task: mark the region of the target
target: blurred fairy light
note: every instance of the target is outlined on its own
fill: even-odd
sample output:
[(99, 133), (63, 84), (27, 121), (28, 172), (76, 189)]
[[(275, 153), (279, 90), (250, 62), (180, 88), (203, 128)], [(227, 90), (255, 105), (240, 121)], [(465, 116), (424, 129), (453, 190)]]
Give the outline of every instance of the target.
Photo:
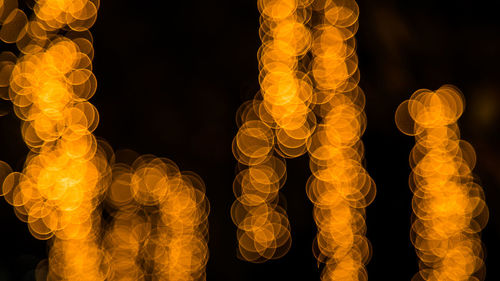
[(189, 172), (180, 172), (176, 164), (170, 160), (149, 155), (144, 155), (135, 159), (130, 165), (125, 163), (116, 163), (113, 167), (113, 179), (109, 190), (107, 199), (112, 208), (111, 214), (112, 220), (111, 230), (105, 234), (105, 247), (109, 253), (112, 261), (110, 280), (147, 280), (147, 276), (151, 276), (158, 280), (205, 280), (205, 267), (208, 260), (208, 248), (207, 244), (209, 204), (205, 194), (205, 187), (203, 181), (196, 174)]
[[(284, 158), (294, 158), (309, 152), (311, 160), (310, 165), (313, 175), (307, 185), (308, 196), (315, 205), (314, 217), (318, 227), (318, 234), (315, 244), (315, 254), (319, 262), (327, 264), (321, 279), (365, 280), (367, 276), (364, 267), (370, 256), (370, 245), (364, 234), (366, 230), (364, 208), (372, 202), (375, 196), (375, 184), (362, 166), (363, 148), (360, 138), (366, 125), (366, 118), (363, 112), (365, 99), (362, 90), (358, 87), (359, 77), (354, 36), (357, 30), (358, 8), (355, 1), (323, 1), (263, 0), (258, 2), (261, 18), (260, 34), (262, 45), (258, 53), (260, 72), (259, 79), (261, 90), (252, 101), (243, 104), (238, 112), (239, 130), (233, 142), (233, 153), (242, 168), (234, 182), (235, 202), (231, 211), (232, 218), (238, 229), (239, 254), (247, 261), (258, 262), (279, 258), (287, 252), (290, 246), (290, 228), (284, 209), (278, 204), (279, 190), (286, 180), (286, 167)], [(314, 15), (316, 24), (309, 28)]]
[(259, 31), (262, 43), (258, 56), (260, 72), (259, 78), (261, 90), (254, 100), (243, 104), (239, 111), (239, 130), (233, 142), (233, 153), (242, 168), (234, 182), (234, 192), (237, 199), (232, 206), (231, 215), (238, 228), (239, 253), (243, 259), (253, 262), (260, 262), (281, 257), (287, 253), (291, 245), (290, 226), (285, 210), (279, 203), (279, 191), (286, 179), (286, 165), (284, 159), (298, 157), (306, 152), (306, 141), (314, 128), (315, 120), (309, 106), (312, 95), (312, 89), (305, 73), (299, 69), (299, 59), (305, 55), (310, 47), (310, 33), (305, 24), (308, 20), (306, 11), (310, 3), (305, 1), (299, 2), (292, 0), (276, 0), (274, 1), (259, 1), (258, 6), (261, 13), (261, 25)]
[[(12, 101), (14, 112), (22, 121), (22, 137), (30, 151), (21, 172), (14, 172), (7, 163), (0, 161), (1, 196), (14, 207), (15, 215), (25, 223), (33, 236), (41, 240), (51, 239), (48, 263), (42, 260), (36, 280), (205, 280), (208, 257), (208, 218), (210, 207), (202, 178), (191, 172), (181, 172), (176, 164), (169, 159), (131, 153), (122, 162), (109, 144), (92, 135), (99, 122), (98, 110), (88, 101), (94, 94), (98, 85), (92, 71), (93, 39), (89, 30), (96, 20), (99, 0), (36, 0), (33, 9), (35, 14), (29, 18), (18, 6), (16, 0), (0, 0), (0, 41), (15, 45), (21, 54), (3, 51), (0, 55), (0, 98)], [(364, 148), (361, 138), (366, 126), (365, 95), (358, 85), (360, 77), (355, 37), (358, 27), (359, 8), (354, 0), (259, 0), (261, 46), (258, 52), (260, 91), (254, 99), (243, 104), (237, 112), (238, 131), (232, 143), (232, 150), (239, 169), (232, 186), (236, 199), (231, 208), (231, 217), (237, 228), (239, 258), (256, 263), (283, 257), (291, 247), (290, 225), (284, 206), (280, 202), (280, 191), (287, 178), (286, 160), (308, 154), (312, 174), (306, 185), (307, 195), (314, 205), (313, 215), (318, 231), (312, 248), (319, 265), (323, 263), (322, 280), (368, 280), (365, 265), (371, 257), (371, 246), (366, 236), (365, 209), (376, 197), (376, 185), (363, 166)], [(484, 280), (484, 255), (480, 235), (489, 218), (482, 188), (474, 180), (472, 172), (477, 160), (472, 145), (461, 139), (457, 121), (464, 109), (464, 98), (457, 88), (446, 85), (435, 91), (418, 90), (396, 110), (396, 124), (400, 131), (416, 138), (416, 143), (410, 155), (413, 220), (410, 237), (419, 258), (420, 270), (412, 280)], [(103, 223), (102, 208), (109, 216), (109, 222)]]
[[(95, 22), (99, 5), (98, 0), (40, 0), (35, 3), (33, 16), (30, 20), (14, 0), (0, 0), (0, 39), (6, 43), (15, 43), (21, 54), (19, 58), (11, 52), (0, 53), (0, 96), (13, 103), (15, 113), (22, 121), (22, 137), (30, 150), (22, 172), (14, 172), (6, 162), (0, 162), (1, 196), (13, 206), (17, 217), (28, 224), (29, 230), (35, 238), (43, 240), (51, 239), (47, 269), (40, 269), (36, 280), (206, 280), (205, 269), (208, 258), (208, 220), (209, 206), (203, 181), (193, 172), (181, 172), (171, 160), (147, 155), (139, 157), (129, 166), (114, 161), (115, 156), (110, 145), (92, 135), (99, 122), (98, 111), (88, 101), (96, 91), (96, 79), (92, 71), (93, 48), (91, 34), (88, 30)], [(112, 220), (108, 231), (102, 227), (102, 202), (111, 213)], [(42, 261), (38, 267), (47, 265)]]
[(365, 208), (374, 200), (376, 192), (375, 184), (363, 166), (364, 145), (360, 140), (366, 126), (366, 117), (364, 113), (365, 99), (363, 91), (359, 87), (359, 73), (354, 36), (358, 27), (358, 7), (355, 1), (316, 1), (313, 6), (314, 11), (321, 14), (320, 23), (314, 27), (313, 33), (311, 73), (315, 83), (315, 112), (321, 121), (308, 143), (312, 175), (307, 184), (307, 193), (314, 206), (314, 219), (319, 230), (314, 244), (315, 255), (318, 261), (325, 264), (321, 278), (323, 280), (367, 280), (368, 276), (364, 266), (369, 260), (371, 253), (371, 246), (366, 237)]
[(484, 255), (479, 233), (485, 226), (488, 220), (488, 210), (485, 203), (483, 189), (475, 182), (472, 172), (476, 162), (476, 155), (471, 144), (461, 139), (457, 121), (464, 111), (464, 100), (461, 92), (453, 86), (445, 85), (435, 91), (423, 89), (416, 92), (398, 107), (395, 118), (397, 126), (402, 133), (415, 137), (416, 143), (410, 154), (410, 164), (412, 171), (410, 178), (410, 187), (414, 195), (412, 205), (414, 215), (411, 231), (411, 239), (420, 260), (420, 270), (412, 280), (484, 280)]
[[(17, 217), (28, 224), (30, 232), (38, 239), (52, 239), (49, 255), (49, 268), (47, 280), (105, 280), (106, 274), (102, 265), (105, 261), (99, 242), (101, 220), (97, 207), (106, 187), (109, 170), (106, 157), (92, 132), (98, 124), (98, 111), (87, 101), (96, 91), (96, 81), (92, 71), (92, 59), (93, 51), (88, 30), (94, 23), (99, 3), (95, 1), (37, 1), (34, 8), (35, 12), (30, 21), (13, 0), (4, 3), (3, 15), (9, 14), (3, 20), (0, 37), (5, 43), (15, 43), (22, 54), (18, 60), (4, 62), (2, 66), (11, 69), (8, 96), (3, 96), (13, 102), (15, 114), (22, 120), (22, 136), (30, 151), (22, 172), (12, 172), (5, 178), (1, 193), (7, 202), (14, 206)], [(67, 25), (71, 30), (67, 37), (58, 35), (59, 29)], [(72, 38), (76, 31), (83, 32), (79, 39)]]

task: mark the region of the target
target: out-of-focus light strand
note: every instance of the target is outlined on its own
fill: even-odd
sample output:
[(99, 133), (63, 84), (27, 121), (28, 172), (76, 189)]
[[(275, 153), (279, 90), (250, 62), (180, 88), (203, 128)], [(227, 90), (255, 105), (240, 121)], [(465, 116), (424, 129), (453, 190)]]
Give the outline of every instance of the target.
[(396, 124), (402, 133), (415, 137), (416, 143), (410, 154), (410, 164), (412, 171), (410, 178), (410, 187), (414, 195), (412, 200), (413, 220), (411, 231), (411, 241), (415, 247), (419, 262), (420, 271), (411, 280), (484, 280), (484, 272), (483, 250), (479, 233), (486, 225), (488, 218), (488, 210), (485, 203), (483, 190), (475, 181), (472, 173), (476, 160), (474, 149), (469, 143), (461, 139), (457, 121), (464, 111), (464, 101), (462, 93), (455, 86), (445, 85), (435, 91), (425, 89), (419, 90), (399, 106), (396, 112)]
[[(93, 48), (91, 34), (88, 29), (94, 24), (99, 6), (99, 0), (40, 0), (35, 3), (33, 17), (29, 19), (13, 0), (0, 0), (0, 39), (6, 43), (15, 43), (21, 54), (19, 58), (11, 52), (0, 53), (0, 97), (13, 102), (15, 114), (22, 120), (22, 136), (30, 151), (22, 172), (14, 172), (6, 162), (0, 162), (1, 195), (13, 206), (17, 217), (28, 224), (30, 232), (38, 239), (51, 239), (48, 261), (40, 261), (36, 276), (39, 280), (206, 280), (205, 268), (208, 258), (208, 220), (209, 207), (202, 178), (191, 172), (180, 172), (172, 161), (148, 155), (138, 157), (130, 166), (121, 163), (115, 164), (113, 149), (105, 142), (92, 135), (99, 121), (98, 111), (88, 101), (96, 91), (96, 79), (92, 71)], [(111, 221), (106, 232), (101, 215), (103, 206), (109, 209)]]
[(321, 280), (368, 280), (365, 266), (371, 255), (371, 246), (366, 236), (365, 209), (375, 198), (376, 190), (374, 182), (362, 165), (364, 148), (360, 138), (366, 126), (366, 118), (364, 113), (365, 99), (363, 91), (359, 87), (359, 72), (354, 38), (358, 25), (358, 6), (354, 0), (316, 1), (313, 5), (313, 10), (320, 15), (320, 23), (313, 28), (312, 51), (313, 57), (310, 67), (315, 87), (314, 110), (320, 123), (307, 145), (310, 158), (310, 166), (312, 174), (307, 184), (307, 193), (314, 206), (314, 217), (318, 230), (313, 249), (318, 262), (324, 264)]
[(237, 199), (233, 205), (231, 212), (232, 218), (238, 229), (239, 256), (245, 260), (253, 262), (263, 262), (267, 260), (280, 258), (288, 252), (291, 242), (290, 226), (285, 210), (279, 203), (279, 191), (286, 179), (286, 169), (285, 158), (294, 158), (306, 153), (306, 144), (316, 125), (316, 119), (309, 107), (312, 97), (312, 89), (311, 82), (301, 66), (300, 61), (310, 49), (311, 35), (306, 25), (310, 18), (309, 7), (312, 1), (278, 0), (260, 0), (258, 6), (261, 16), (260, 34), (262, 45), (258, 53), (260, 73), (259, 78), (261, 89), (253, 101), (243, 104), (238, 113), (239, 130), (233, 142), (233, 154), (240, 164), (241, 170), (234, 180), (234, 192)]

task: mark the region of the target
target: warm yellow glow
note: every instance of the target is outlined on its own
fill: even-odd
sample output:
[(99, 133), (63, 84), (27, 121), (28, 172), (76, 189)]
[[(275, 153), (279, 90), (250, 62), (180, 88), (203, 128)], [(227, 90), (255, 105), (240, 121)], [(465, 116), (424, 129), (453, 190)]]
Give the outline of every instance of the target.
[(143, 280), (149, 276), (154, 276), (158, 280), (205, 280), (205, 267), (208, 260), (208, 249), (207, 245), (209, 204), (205, 194), (205, 187), (202, 180), (195, 174), (190, 172), (180, 172), (177, 166), (170, 160), (149, 155), (145, 155), (136, 159), (130, 166), (122, 163), (115, 164), (113, 168), (113, 180), (109, 190), (107, 200), (114, 210), (111, 214), (113, 218), (111, 230), (106, 233), (105, 242), (106, 248), (112, 262), (110, 268), (110, 280)]
[[(99, 1), (87, 0), (41, 0), (36, 2), (31, 20), (17, 6), (17, 1), (1, 0), (0, 5), (0, 39), (7, 43), (15, 43), (22, 54), (18, 59), (13, 53), (5, 52), (0, 55), (0, 87), (9, 87), (6, 95), (3, 91), (1, 97), (12, 101), (15, 113), (22, 121), (22, 136), (30, 151), (22, 172), (13, 172), (8, 164), (0, 162), (1, 195), (14, 207), (17, 217), (28, 224), (30, 232), (38, 239), (51, 239), (46, 280), (139, 280), (143, 279), (164, 280), (204, 280), (208, 253), (207, 245), (209, 204), (206, 198), (203, 181), (194, 173), (180, 171), (172, 161), (148, 155), (137, 158), (133, 165), (115, 164), (112, 148), (92, 134), (99, 121), (98, 111), (88, 101), (96, 91), (96, 79), (92, 71), (93, 47), (88, 29), (95, 23)], [(103, 198), (113, 212), (109, 232), (102, 228), (101, 215)], [(74, 34), (61, 35), (63, 27), (80, 32), (76, 38)]]
[[(30, 21), (20, 9), (12, 9), (2, 26), (0, 37), (5, 43), (16, 43), (23, 55), (12, 65), (9, 82), (10, 89), (8, 98), (12, 101), (16, 115), (22, 120), (22, 136), (30, 150), (22, 172), (11, 173), (4, 180), (2, 193), (7, 201), (14, 206), (16, 215), (28, 224), (30, 232), (38, 239), (53, 239), (49, 254), (49, 269), (47, 278), (51, 280), (105, 280), (107, 276), (107, 262), (100, 245), (100, 214), (97, 208), (107, 186), (105, 175), (109, 172), (106, 156), (92, 133), (98, 122), (97, 110), (87, 101), (94, 93), (96, 84), (92, 69), (92, 44), (84, 38), (73, 40), (57, 34), (59, 28), (66, 26), (78, 31), (87, 30), (94, 22), (88, 19), (95, 16), (89, 9), (76, 7), (75, 1), (38, 1), (34, 7), (35, 15)], [(80, 1), (83, 6), (95, 5), (88, 1)]]
[(308, 150), (310, 157), (310, 167), (313, 174), (307, 183), (307, 193), (314, 206), (314, 217), (318, 230), (314, 249), (318, 262), (326, 264), (321, 276), (321, 280), (367, 280), (367, 273), (364, 266), (371, 256), (369, 242), (365, 236), (366, 229), (364, 208), (373, 201), (376, 191), (374, 182), (363, 167), (363, 146), (360, 138), (366, 126), (366, 118), (364, 114), (364, 94), (358, 86), (359, 76), (354, 36), (357, 30), (358, 8), (355, 1), (322, 1), (314, 5), (314, 10), (322, 15), (321, 23), (313, 28), (312, 50), (313, 58), (311, 71), (315, 84), (315, 100), (318, 116), (322, 121), (308, 142)]
[(414, 93), (411, 98), (400, 105), (396, 112), (396, 123), (401, 132), (415, 137), (416, 143), (410, 155), (410, 164), (413, 170), (410, 176), (410, 187), (414, 194), (412, 204), (414, 216), (411, 232), (411, 239), (420, 260), (420, 271), (415, 275), (414, 280), (481, 280), (483, 273), (477, 271), (483, 267), (483, 251), (479, 234), (488, 221), (488, 211), (485, 204), (483, 190), (474, 180), (472, 173), (476, 159), (474, 150), (470, 144), (461, 139), (457, 121), (464, 109), (463, 96), (457, 88), (446, 85), (435, 91), (423, 89)]
[(285, 211), (278, 203), (279, 191), (286, 179), (286, 165), (283, 158), (294, 158), (306, 153), (306, 142), (315, 127), (315, 118), (309, 107), (312, 96), (312, 86), (305, 73), (299, 69), (300, 59), (308, 52), (311, 42), (310, 30), (305, 26), (308, 20), (299, 12), (307, 10), (311, 2), (288, 0), (263, 0), (258, 2), (261, 18), (260, 32), (262, 43), (259, 53), (260, 81), (261, 91), (252, 102), (244, 104), (240, 109), (241, 125), (233, 143), (233, 153), (238, 162), (246, 167), (241, 170), (234, 182), (234, 192), (237, 199), (233, 205), (231, 213), (234, 222), (238, 227), (239, 254), (243, 259), (253, 262), (259, 262), (279, 258), (288, 252), (291, 241), (289, 222)]
[[(364, 209), (375, 198), (375, 185), (361, 164), (363, 157), (363, 148), (360, 138), (366, 125), (364, 112), (364, 94), (358, 86), (359, 78), (354, 36), (357, 29), (358, 8), (355, 1), (309, 1), (263, 0), (258, 2), (261, 18), (260, 32), (262, 44), (258, 54), (260, 71), (259, 80), (262, 89), (253, 100), (242, 105), (239, 111), (239, 130), (233, 142), (233, 154), (243, 168), (234, 180), (234, 192), (237, 199), (232, 208), (232, 219), (238, 227), (239, 252), (244, 260), (259, 262), (280, 257), (286, 253), (290, 245), (290, 230), (285, 211), (278, 204), (279, 190), (286, 180), (286, 166), (283, 158), (294, 158), (308, 152), (311, 158), (310, 166), (313, 174), (307, 185), (308, 195), (315, 205), (314, 217), (319, 229), (315, 254), (320, 262), (327, 263), (322, 278), (326, 280), (343, 278), (356, 280), (366, 278), (364, 266), (370, 255), (370, 247), (365, 236)], [(311, 17), (313, 13), (319, 18), (311, 29)], [(313, 59), (306, 57), (310, 51)]]
[[(0, 97), (12, 102), (15, 115), (22, 120), (21, 130), (23, 139), (30, 150), (21, 172), (14, 172), (7, 163), (0, 161), (0, 194), (14, 209), (15, 215), (28, 225), (29, 232), (37, 239), (50, 241), (48, 261), (41, 261), (40, 266), (48, 264), (46, 280), (96, 281), (101, 280), (205, 280), (208, 257), (208, 217), (210, 210), (203, 180), (193, 172), (182, 172), (173, 161), (151, 155), (133, 156), (120, 163), (110, 145), (93, 135), (99, 121), (99, 112), (88, 100), (96, 93), (97, 81), (92, 71), (93, 43), (89, 29), (96, 22), (99, 0), (35, 0), (31, 18), (19, 9), (16, 0), (0, 0), (0, 40), (8, 44), (15, 44), (21, 55), (3, 51), (0, 55)], [(363, 165), (364, 148), (361, 138), (366, 127), (365, 96), (359, 85), (360, 76), (355, 37), (358, 27), (359, 10), (355, 0), (258, 0), (261, 46), (258, 52), (260, 90), (254, 99), (243, 104), (238, 111), (238, 131), (231, 145), (239, 170), (233, 182), (235, 201), (231, 208), (231, 217), (237, 228), (239, 258), (256, 263), (283, 257), (291, 247), (291, 230), (286, 211), (280, 202), (280, 191), (287, 179), (286, 160), (308, 154), (311, 175), (306, 185), (307, 196), (314, 205), (313, 215), (318, 231), (313, 244), (313, 254), (323, 267), (321, 280), (368, 280), (365, 266), (371, 256), (371, 245), (366, 236), (365, 209), (375, 198), (377, 187)], [(435, 91), (419, 90), (399, 106), (395, 115), (396, 125), (402, 133), (415, 137), (416, 143), (410, 154), (410, 188), (413, 193), (411, 239), (419, 259), (419, 271), (412, 280), (449, 281), (483, 280), (484, 256), (480, 235), (489, 218), (482, 187), (475, 182), (472, 174), (477, 158), (472, 145), (462, 139), (457, 122), (464, 110), (464, 99), (457, 87), (446, 85)], [(103, 207), (110, 223), (102, 221)]]

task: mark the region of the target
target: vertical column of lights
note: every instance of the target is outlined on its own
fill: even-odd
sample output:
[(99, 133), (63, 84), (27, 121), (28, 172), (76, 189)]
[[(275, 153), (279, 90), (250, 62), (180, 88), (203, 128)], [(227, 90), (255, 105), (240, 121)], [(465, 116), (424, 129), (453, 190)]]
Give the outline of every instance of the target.
[(259, 78), (261, 89), (253, 101), (245, 103), (239, 110), (239, 130), (233, 142), (233, 153), (241, 169), (234, 181), (234, 193), (237, 199), (232, 207), (231, 214), (234, 222), (238, 228), (237, 234), (240, 257), (251, 262), (263, 262), (267, 260), (280, 258), (288, 252), (291, 242), (289, 222), (284, 209), (278, 205), (279, 191), (286, 179), (286, 167), (283, 158), (293, 158), (302, 155), (307, 151), (306, 144), (316, 125), (316, 119), (309, 107), (313, 96), (311, 83), (299, 60), (305, 56), (309, 49), (311, 40), (310, 32), (305, 25), (309, 20), (311, 15), (309, 6), (312, 1), (302, 0), (258, 0), (258, 7), (261, 14), (260, 34), (262, 45), (258, 53), (260, 73)]
[(435, 92), (424, 89), (415, 92), (410, 99), (402, 103), (396, 111), (396, 123), (401, 132), (415, 137), (416, 143), (410, 154), (410, 164), (412, 171), (410, 178), (410, 187), (414, 195), (412, 202), (413, 214), (413, 222), (411, 230), (411, 239), (420, 260), (419, 264), (420, 270), (412, 280), (484, 280), (483, 251), (479, 234), (488, 219), (488, 211), (485, 204), (483, 190), (474, 180), (472, 173), (476, 160), (474, 149), (468, 142), (461, 140), (457, 121), (464, 109), (464, 101), (459, 89), (446, 84)]
[[(36, 1), (35, 16), (30, 22), (14, 1), (0, 3), (1, 38), (4, 42), (16, 43), (23, 56), (18, 59), (11, 53), (1, 53), (0, 84), (2, 97), (13, 102), (16, 115), (23, 120), (22, 135), (31, 151), (27, 159), (22, 173), (13, 173), (6, 162), (0, 162), (0, 178), (3, 183), (1, 195), (15, 207), (16, 215), (28, 224), (31, 232), (38, 239), (54, 238), (49, 256), (49, 269), (47, 280), (204, 280), (208, 253), (207, 243), (209, 203), (204, 194), (205, 188), (202, 180), (192, 172), (181, 172), (172, 161), (148, 155), (138, 158), (131, 166), (116, 164), (111, 172), (108, 165), (113, 150), (105, 143), (98, 143), (92, 133), (98, 123), (98, 111), (87, 101), (96, 91), (96, 81), (92, 71), (93, 50), (88, 29), (94, 23), (99, 3), (95, 1), (49, 1)], [(107, 202), (111, 207), (112, 224), (104, 237), (104, 249), (100, 244), (100, 217), (96, 209), (108, 185)], [(58, 35), (63, 28), (73, 30), (64, 36)]]
[[(124, 277), (134, 280), (150, 279), (157, 280), (206, 280), (205, 269), (208, 258), (208, 224), (209, 204), (205, 194), (205, 188), (202, 180), (196, 174), (189, 172), (180, 172), (176, 164), (167, 159), (155, 157), (151, 155), (145, 155), (136, 159), (131, 166), (120, 164), (115, 165), (113, 171), (113, 180), (108, 196), (117, 210), (112, 214), (114, 223), (113, 231), (107, 235), (108, 246), (113, 262), (111, 266), (111, 274), (112, 280), (120, 280)], [(115, 258), (124, 262), (115, 263)]]
[(315, 111), (321, 121), (308, 145), (312, 175), (307, 184), (307, 193), (314, 206), (314, 217), (318, 230), (313, 249), (318, 262), (325, 264), (321, 277), (322, 280), (367, 280), (367, 273), (364, 266), (370, 257), (370, 244), (366, 237), (365, 207), (373, 201), (376, 191), (375, 184), (362, 165), (364, 149), (360, 138), (366, 126), (366, 118), (363, 111), (365, 103), (364, 94), (358, 85), (359, 77), (354, 36), (358, 27), (358, 7), (355, 1), (326, 0), (315, 2), (312, 7), (318, 14), (318, 23), (313, 30), (311, 73), (315, 83)]
[(145, 280), (146, 276), (143, 264), (143, 258), (142, 254), (144, 250), (143, 246), (150, 234), (152, 229), (151, 222), (144, 214), (137, 203), (134, 199), (131, 187), (131, 181), (133, 173), (131, 166), (121, 163), (113, 164), (112, 173), (112, 182), (108, 190), (106, 199), (109, 207), (111, 222), (105, 234), (103, 244), (106, 252), (112, 262), (110, 265), (110, 272), (108, 280)]
[[(22, 173), (17, 172), (11, 173), (5, 178), (2, 188), (2, 194), (8, 202), (14, 206), (17, 217), (28, 223), (29, 231), (38, 239), (53, 238), (49, 255), (49, 268), (47, 280), (105, 280), (107, 272), (99, 242), (100, 228), (100, 216), (96, 209), (107, 182), (109, 170), (105, 153), (92, 133), (98, 124), (98, 111), (87, 101), (96, 91), (96, 79), (92, 72), (93, 49), (88, 30), (95, 21), (99, 2), (86, 0), (76, 1), (40, 0), (35, 3), (34, 16), (30, 19), (11, 2), (2, 6), (3, 11), (0, 37), (4, 42), (16, 44), (22, 55), (15, 63), (9, 59), (2, 64), (3, 79), (9, 76), (8, 96), (2, 96), (12, 101), (15, 113), (22, 121), (22, 137), (30, 149)], [(68, 31), (65, 36), (60, 35), (64, 30)]]

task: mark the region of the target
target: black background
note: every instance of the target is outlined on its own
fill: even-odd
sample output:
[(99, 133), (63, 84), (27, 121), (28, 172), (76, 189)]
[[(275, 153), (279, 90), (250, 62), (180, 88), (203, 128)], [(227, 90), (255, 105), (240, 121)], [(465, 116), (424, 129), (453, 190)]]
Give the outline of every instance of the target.
[[(293, 243), (291, 250), (284, 258), (262, 264), (252, 264), (236, 259), (236, 230), (228, 214), (233, 201), (232, 186), (236, 163), (231, 152), (231, 141), (236, 132), (235, 113), (240, 104), (252, 98), (259, 88), (257, 59), (259, 16), (256, 1), (238, 0), (200, 1), (128, 1), (106, 0), (101, 3), (98, 19), (92, 30), (95, 50), (94, 71), (98, 80), (98, 91), (91, 101), (99, 110), (101, 120), (96, 135), (105, 139), (116, 149), (130, 148), (142, 154), (150, 153), (172, 159), (184, 170), (196, 171), (204, 180), (211, 205), (210, 226), (210, 258), (207, 269), (208, 280), (319, 280), (319, 272), (310, 248), (316, 231), (312, 217), (312, 205), (307, 199), (304, 186), (309, 174), (307, 157), (287, 161), (288, 179), (283, 192), (287, 200)], [(373, 204), (367, 208), (368, 237), (373, 245), (373, 256), (367, 267), (370, 280), (409, 280), (417, 270), (417, 260), (409, 239), (411, 193), (408, 187), (408, 154), (414, 143), (412, 138), (399, 133), (394, 124), (394, 110), (418, 88), (438, 89), (442, 84), (454, 84), (462, 90), (466, 98), (466, 110), (460, 121), (462, 137), (472, 143), (479, 159), (475, 170), (485, 191), (490, 213), (489, 224), (482, 233), (486, 251), (487, 280), (500, 280), (500, 235), (500, 167), (497, 163), (499, 158), (500, 60), (500, 19), (492, 1), (378, 0), (360, 0), (360, 28), (357, 36), (361, 85), (367, 97), (368, 126), (363, 139), (366, 149), (367, 169), (377, 184), (378, 194)], [(34, 280), (33, 271), (38, 261), (46, 257), (46, 243), (32, 238), (25, 224), (16, 218), (11, 207), (0, 198), (0, 280)], [(21, 170), (27, 151), (20, 134), (19, 122), (12, 111), (0, 118), (0, 158), (17, 170)], [(11, 107), (10, 103), (2, 102), (2, 109)]]

